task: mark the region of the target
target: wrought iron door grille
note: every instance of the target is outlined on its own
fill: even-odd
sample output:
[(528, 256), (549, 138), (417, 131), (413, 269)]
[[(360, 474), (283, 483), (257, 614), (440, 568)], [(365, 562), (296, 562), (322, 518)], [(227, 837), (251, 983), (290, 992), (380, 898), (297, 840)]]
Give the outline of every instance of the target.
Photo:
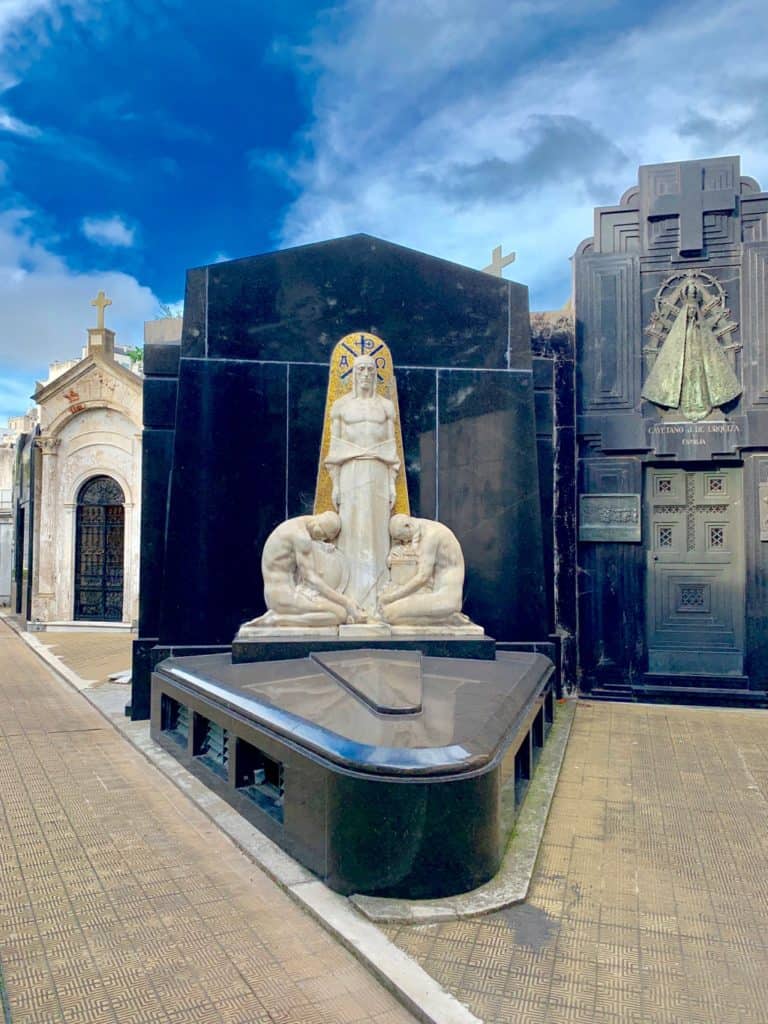
[(688, 584), (686, 585), (678, 585), (678, 598), (679, 602), (677, 612), (709, 612), (709, 584)]
[(79, 620), (118, 621), (122, 620), (123, 598), (124, 499), (120, 486), (109, 477), (97, 477), (85, 483), (78, 497), (76, 547), (75, 596), (74, 618)]

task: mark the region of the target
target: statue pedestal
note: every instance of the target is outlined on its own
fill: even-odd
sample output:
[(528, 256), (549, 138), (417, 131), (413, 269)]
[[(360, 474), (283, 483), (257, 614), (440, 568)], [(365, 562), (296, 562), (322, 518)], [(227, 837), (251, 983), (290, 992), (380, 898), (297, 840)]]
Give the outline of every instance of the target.
[(308, 657), (312, 652), (353, 650), (362, 647), (380, 650), (405, 650), (421, 652), (424, 656), (459, 658), (488, 661), (495, 659), (496, 645), (494, 638), (483, 635), (466, 635), (430, 630), (423, 634), (401, 626), (403, 633), (382, 636), (366, 635), (341, 636), (334, 634), (321, 636), (319, 630), (301, 635), (274, 630), (268, 635), (252, 636), (241, 630), (232, 643), (232, 662), (237, 664)]
[(282, 627), (278, 630), (273, 626), (264, 626), (242, 625), (239, 630), (236, 639), (244, 641), (255, 640), (266, 637), (274, 637), (278, 635), (289, 639), (305, 638), (309, 639), (334, 637), (338, 636), (338, 627)]
[(482, 637), (486, 634), (482, 627), (473, 623), (467, 623), (466, 625), (445, 627), (435, 626), (391, 626), (391, 633), (392, 637), (439, 637), (448, 635), (452, 637)]
[(343, 624), (338, 627), (338, 636), (342, 639), (354, 639), (367, 641), (369, 638), (374, 639), (385, 639), (391, 637), (391, 628), (388, 624), (381, 622), (368, 622), (364, 623)]

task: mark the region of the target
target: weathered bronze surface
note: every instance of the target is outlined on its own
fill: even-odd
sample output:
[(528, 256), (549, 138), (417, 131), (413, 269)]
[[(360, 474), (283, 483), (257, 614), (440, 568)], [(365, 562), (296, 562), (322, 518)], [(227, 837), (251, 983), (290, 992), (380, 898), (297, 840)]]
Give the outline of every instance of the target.
[(659, 346), (645, 350), (655, 359), (642, 390), (642, 396), (657, 405), (676, 410), (688, 421), (703, 420), (714, 408), (722, 407), (741, 393), (742, 388), (725, 352), (734, 350), (736, 346), (723, 346), (720, 340), (736, 329), (725, 306), (723, 290), (711, 275), (696, 271), (673, 275), (664, 284), (657, 295), (656, 308), (649, 330)]

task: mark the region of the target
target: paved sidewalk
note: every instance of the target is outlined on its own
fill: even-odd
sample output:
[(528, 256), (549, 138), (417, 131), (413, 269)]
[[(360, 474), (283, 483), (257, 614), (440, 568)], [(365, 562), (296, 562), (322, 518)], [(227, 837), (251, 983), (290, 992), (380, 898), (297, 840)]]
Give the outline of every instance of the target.
[(527, 903), (482, 918), (429, 925), (388, 926), (387, 934), (487, 1024), (760, 1024), (768, 1023), (768, 712), (620, 704), (579, 704)]
[[(66, 632), (44, 631), (30, 635), (48, 648), (78, 676), (84, 681), (92, 684), (105, 683), (111, 674), (131, 669), (132, 642), (136, 634), (99, 632)], [(130, 687), (125, 684), (126, 704), (130, 699)]]
[[(476, 919), (427, 925), (387, 926), (383, 931), (488, 1024), (767, 1024), (768, 1008), (768, 712), (581, 703), (577, 715), (527, 903)], [(0, 626), (0, 699), (18, 720), (0, 718), (0, 795), (20, 817), (16, 842), (23, 860), (10, 868), (0, 820), (0, 936), (19, 932), (26, 952), (6, 964), (8, 989), (18, 984), (27, 1017), (15, 1012), (13, 1021), (202, 1021), (390, 1021), (410, 1019), (365, 972), (221, 836), (216, 827), (148, 766), (138, 776), (137, 755), (82, 698), (56, 683), (29, 650), (15, 682), (4, 679), (6, 627)], [(102, 634), (36, 634), (71, 668), (96, 684), (104, 711), (119, 717), (128, 687), (103, 683), (109, 672), (125, 667), (119, 646), (130, 639)], [(140, 1001), (130, 1010), (99, 1007), (86, 1016), (84, 999), (95, 992), (129, 991)], [(20, 897), (21, 924), (7, 914), (7, 886), (19, 886), (21, 863), (32, 887)], [(70, 822), (82, 838), (86, 882), (62, 855), (74, 846)], [(334, 1008), (336, 978), (353, 978), (358, 987), (342, 1012)], [(17, 775), (29, 765), (28, 787), (43, 812), (37, 820), (23, 815), (27, 792)], [(31, 1003), (47, 990), (60, 998), (48, 1015)], [(54, 899), (64, 883), (71, 891), (66, 906)], [(39, 907), (33, 931), (26, 898)], [(221, 995), (225, 978), (234, 978), (229, 1000)], [(265, 1011), (245, 1009), (248, 997), (259, 1001)], [(83, 962), (70, 959), (76, 942)], [(203, 990), (209, 1002), (191, 1005)], [(17, 783), (8, 789), (9, 764)], [(304, 946), (305, 927), (316, 937)]]
[[(7, 624), (0, 621), (0, 953), (13, 1024), (268, 1024), (400, 1024), (414, 1019), (345, 951), (222, 835), (196, 807), (142, 758), (82, 697), (57, 680)], [(56, 653), (74, 666), (83, 634), (43, 634), (48, 641), (66, 640)], [(77, 667), (87, 679), (95, 676), (80, 660)]]

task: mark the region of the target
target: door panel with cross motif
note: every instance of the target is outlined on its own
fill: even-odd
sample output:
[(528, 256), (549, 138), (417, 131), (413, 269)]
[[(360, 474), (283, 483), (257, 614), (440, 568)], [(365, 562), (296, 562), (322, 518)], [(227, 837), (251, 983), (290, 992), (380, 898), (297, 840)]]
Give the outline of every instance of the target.
[(737, 468), (694, 470), (648, 468), (646, 483), (648, 565), (646, 591), (648, 672), (693, 675), (740, 675), (743, 670), (744, 616), (744, 566), (741, 470)]

